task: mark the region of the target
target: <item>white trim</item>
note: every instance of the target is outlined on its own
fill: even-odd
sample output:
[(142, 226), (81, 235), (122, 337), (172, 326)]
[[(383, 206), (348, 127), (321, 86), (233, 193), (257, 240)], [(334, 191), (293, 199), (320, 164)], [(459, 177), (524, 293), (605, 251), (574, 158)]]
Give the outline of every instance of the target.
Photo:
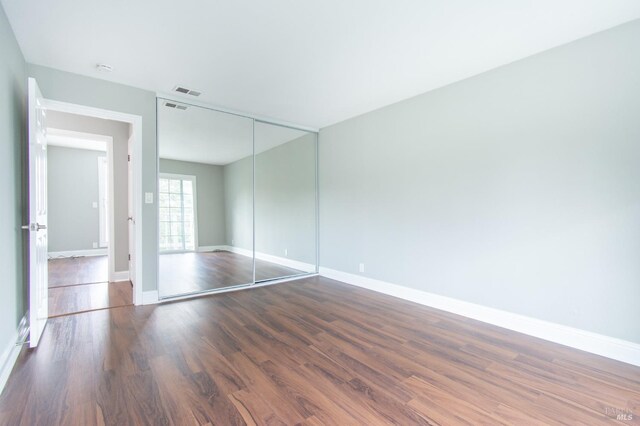
[(219, 251), (223, 250), (230, 251), (228, 247), (229, 246), (221, 245), (217, 245), (215, 246), (201, 246), (197, 247), (196, 252), (206, 252)]
[(371, 290), (470, 318), (563, 345), (634, 365), (640, 366), (640, 344), (534, 318), (430, 293), (415, 289), (323, 267), (320, 267), (320, 274), (326, 277)]
[(129, 273), (128, 269), (123, 271), (115, 271), (111, 276), (109, 282), (113, 282), (130, 281), (129, 277)]
[(256, 259), (264, 260), (264, 261), (273, 263), (290, 268), (297, 269), (304, 272), (312, 273), (316, 273), (316, 265), (309, 263), (301, 262), (297, 260), (290, 259), (286, 257), (275, 256), (270, 254), (265, 253), (261, 253), (257, 251), (256, 254)]
[(106, 248), (102, 248), (100, 249), (74, 250), (70, 251), (48, 252), (49, 258), (68, 257), (79, 257), (102, 256), (107, 256), (108, 252)]
[[(306, 273), (316, 273), (316, 266), (312, 264), (277, 256), (255, 251), (255, 258), (261, 260), (277, 264), (283, 266), (295, 269), (300, 270)], [(253, 257), (254, 252), (250, 250), (232, 246), (210, 246), (212, 247), (216, 247), (217, 250), (224, 250), (249, 257)]]
[(48, 127), (47, 130), (47, 144), (54, 146), (77, 149), (90, 150), (102, 152), (106, 152), (107, 148), (107, 143), (112, 142), (113, 138), (110, 136), (60, 129)]
[(308, 132), (317, 133), (319, 132), (319, 128), (304, 126), (289, 122), (286, 121), (273, 119), (262, 115), (254, 115), (240, 111), (218, 106), (197, 100), (191, 97), (183, 97), (176, 93), (176, 94), (161, 92), (156, 92), (156, 99), (171, 101), (186, 105), (190, 105), (225, 113), (231, 114), (255, 120), (259, 122), (263, 122), (280, 126)]
[(107, 222), (108, 242), (107, 246), (108, 254), (108, 275), (109, 281), (115, 281), (114, 277), (115, 269), (115, 174), (114, 157), (113, 140), (107, 144), (107, 202), (108, 206), (107, 213)]
[[(112, 193), (110, 190), (113, 182), (111, 182), (109, 170), (109, 155), (97, 157), (98, 167), (98, 202), (99, 224), (99, 248), (109, 248), (110, 232), (110, 216), (113, 216), (113, 211), (111, 203), (111, 197)], [(104, 190), (105, 186), (107, 190), (106, 195)]]
[(316, 265), (299, 261), (288, 258), (281, 257), (259, 252), (256, 252), (256, 258), (265, 261), (283, 266), (290, 268), (296, 269), (308, 273), (316, 273)]
[(241, 285), (230, 287), (198, 292), (189, 294), (175, 296), (171, 296), (160, 299), (154, 303), (162, 303), (173, 302), (179, 300), (191, 299), (225, 293), (239, 291), (289, 282), (317, 276), (318, 274), (312, 273), (314, 274), (307, 274), (288, 277), (272, 280)]
[(22, 348), (22, 344), (17, 340), (20, 338), (21, 328), (26, 327), (27, 321), (26, 314), (20, 322), (17, 330), (10, 337), (9, 341), (0, 358), (0, 396), (12, 371)]
[(12, 336), (0, 359), (0, 396), (2, 392), (14, 367), (22, 347), (17, 344), (17, 340), (18, 336), (17, 333)]
[(145, 305), (155, 304), (159, 303), (159, 294), (157, 290), (153, 290), (151, 291), (144, 291), (143, 293), (142, 304)]
[[(132, 127), (133, 145), (133, 153), (132, 157), (133, 171), (133, 187), (134, 217), (137, 222), (135, 229), (135, 249), (133, 252), (139, 257), (135, 263), (133, 300), (134, 304), (138, 305), (142, 304), (143, 298), (143, 270), (141, 260), (143, 236), (142, 231), (143, 226), (142, 165), (140, 160), (142, 157), (142, 116), (98, 108), (48, 99), (44, 99), (44, 104), (46, 108), (57, 111), (129, 123)], [(115, 246), (112, 243), (110, 247)]]

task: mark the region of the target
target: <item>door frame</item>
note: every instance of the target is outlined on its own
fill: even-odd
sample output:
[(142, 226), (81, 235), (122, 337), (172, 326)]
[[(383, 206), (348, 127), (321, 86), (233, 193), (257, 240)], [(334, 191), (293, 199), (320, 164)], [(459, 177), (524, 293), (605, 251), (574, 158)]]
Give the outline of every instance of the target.
[[(97, 118), (124, 122), (131, 125), (132, 153), (131, 162), (133, 169), (133, 195), (132, 193), (134, 217), (136, 221), (133, 250), (130, 246), (131, 256), (138, 256), (133, 263), (134, 271), (129, 271), (130, 279), (133, 284), (133, 305), (143, 305), (143, 284), (141, 263), (139, 257), (142, 252), (142, 242), (143, 238), (142, 229), (143, 215), (142, 196), (142, 165), (140, 160), (142, 156), (142, 120), (141, 116), (55, 100), (45, 98), (44, 103), (48, 110), (81, 115)], [(110, 255), (114, 254), (112, 250), (114, 245), (112, 240), (109, 247)], [(112, 184), (109, 192), (114, 190)], [(110, 266), (110, 280), (112, 272)], [(110, 233), (114, 232), (111, 226)]]

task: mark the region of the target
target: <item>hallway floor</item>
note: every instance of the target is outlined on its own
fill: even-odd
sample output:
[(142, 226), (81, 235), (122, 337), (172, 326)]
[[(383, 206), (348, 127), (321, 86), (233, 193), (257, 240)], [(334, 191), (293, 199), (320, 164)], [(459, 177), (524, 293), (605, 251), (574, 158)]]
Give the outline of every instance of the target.
[(133, 301), (133, 292), (131, 283), (127, 281), (108, 283), (108, 256), (86, 256), (88, 257), (58, 258), (50, 259), (48, 263), (49, 275), (49, 318), (53, 317), (96, 310), (131, 305)]

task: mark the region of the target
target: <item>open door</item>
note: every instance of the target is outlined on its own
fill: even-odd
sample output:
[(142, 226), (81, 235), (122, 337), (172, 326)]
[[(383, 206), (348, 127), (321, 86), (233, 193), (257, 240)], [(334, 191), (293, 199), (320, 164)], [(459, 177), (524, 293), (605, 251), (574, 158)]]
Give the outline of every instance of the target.
[(44, 106), (44, 101), (35, 79), (29, 77), (28, 84), (28, 163), (29, 193), (28, 197), (29, 209), (29, 224), (23, 227), (29, 231), (29, 295), (30, 347), (36, 347), (45, 328), (48, 316), (48, 252), (47, 229), (47, 165), (46, 112)]

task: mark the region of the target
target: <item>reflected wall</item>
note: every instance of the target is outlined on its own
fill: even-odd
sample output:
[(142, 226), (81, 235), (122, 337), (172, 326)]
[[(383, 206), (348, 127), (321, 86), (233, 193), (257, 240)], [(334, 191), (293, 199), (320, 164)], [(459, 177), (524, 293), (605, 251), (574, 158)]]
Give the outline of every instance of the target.
[[(316, 235), (316, 134), (260, 122), (255, 123), (255, 236), (256, 258), (256, 280), (259, 281), (316, 272), (316, 252), (317, 248)], [(278, 264), (277, 268), (273, 267), (273, 263)]]

